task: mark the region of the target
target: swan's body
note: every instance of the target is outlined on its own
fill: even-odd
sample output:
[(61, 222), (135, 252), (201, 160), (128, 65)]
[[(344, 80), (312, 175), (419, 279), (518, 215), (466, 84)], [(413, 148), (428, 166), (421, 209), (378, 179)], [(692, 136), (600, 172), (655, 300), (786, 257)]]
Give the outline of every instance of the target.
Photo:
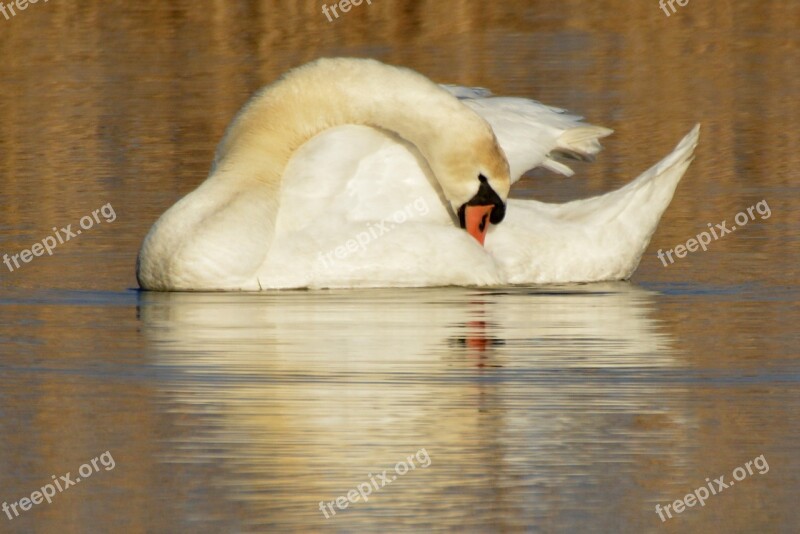
[[(236, 119), (220, 145), (212, 173), (202, 185), (167, 211), (148, 234), (140, 253), (137, 275), (142, 288), (160, 290), (255, 290), (272, 288), (460, 285), (583, 282), (626, 279), (631, 276), (692, 157), (699, 133), (696, 127), (671, 155), (627, 186), (602, 196), (559, 205), (527, 200), (508, 200), (504, 222), (490, 225), (484, 248), (457, 224), (452, 214), (487, 186), (505, 202), (510, 184), (531, 168), (541, 165), (567, 175), (572, 171), (550, 156), (560, 151), (587, 158), (599, 151), (599, 140), (611, 130), (584, 124), (556, 109), (518, 98), (494, 98), (480, 91), (456, 87), (438, 87), (416, 73), (367, 60), (321, 60), (293, 72), (255, 97)], [(477, 175), (487, 177), (480, 186)]]

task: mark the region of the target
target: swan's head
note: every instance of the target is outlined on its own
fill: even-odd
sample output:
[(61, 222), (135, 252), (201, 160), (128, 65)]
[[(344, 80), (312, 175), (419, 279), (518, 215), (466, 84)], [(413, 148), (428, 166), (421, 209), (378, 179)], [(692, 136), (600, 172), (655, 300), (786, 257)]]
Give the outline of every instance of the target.
[(451, 146), (451, 150), (439, 165), (434, 164), (434, 169), (445, 196), (450, 203), (458, 218), (459, 224), (482, 245), (490, 224), (498, 224), (504, 219), (507, 199), (510, 187), (510, 175), (508, 162), (489, 125), (484, 123), (486, 127), (479, 130), (479, 135), (467, 136), (461, 135), (450, 141), (457, 146)]

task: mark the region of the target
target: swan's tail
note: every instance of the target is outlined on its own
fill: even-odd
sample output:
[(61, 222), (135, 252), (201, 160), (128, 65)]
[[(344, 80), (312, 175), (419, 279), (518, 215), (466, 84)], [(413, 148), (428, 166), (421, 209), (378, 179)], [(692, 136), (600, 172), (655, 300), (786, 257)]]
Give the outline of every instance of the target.
[(625, 186), (615, 191), (593, 198), (575, 201), (559, 206), (553, 215), (564, 221), (578, 222), (596, 230), (598, 242), (602, 242), (607, 252), (617, 258), (612, 262), (618, 270), (611, 278), (626, 279), (632, 275), (649, 243), (663, 214), (673, 197), (676, 187), (691, 163), (699, 140), (700, 125), (698, 124), (685, 136), (672, 153)]
[(599, 196), (567, 203), (559, 207), (560, 215), (571, 219), (582, 218), (593, 219), (594, 224), (602, 224), (608, 221), (617, 219), (621, 216), (647, 212), (654, 216), (654, 222), (657, 223), (670, 201), (677, 185), (693, 158), (694, 151), (699, 141), (700, 124), (697, 124), (680, 142), (669, 155), (622, 188)]
[(473, 88), (451, 85), (440, 86), (455, 96), (485, 119), (492, 127), (508, 159), (511, 169), (512, 183), (517, 181), (525, 172), (540, 166), (564, 176), (572, 176), (575, 172), (560, 159), (569, 159), (585, 161), (592, 161), (601, 148), (599, 140), (611, 134), (612, 130), (582, 122), (582, 117), (569, 114), (563, 109), (545, 105), (530, 99), (510, 97), (494, 97), (490, 91), (482, 88)]

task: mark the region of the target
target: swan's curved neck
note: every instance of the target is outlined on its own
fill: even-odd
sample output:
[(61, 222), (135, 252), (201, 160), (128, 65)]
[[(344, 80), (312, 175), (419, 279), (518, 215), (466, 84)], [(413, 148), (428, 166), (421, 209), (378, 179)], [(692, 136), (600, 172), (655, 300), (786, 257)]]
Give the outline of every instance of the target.
[(437, 163), (452, 160), (443, 131), (454, 132), (464, 145), (467, 132), (478, 132), (486, 135), (486, 123), (445, 91), (423, 76), (410, 70), (389, 66), (373, 60), (351, 59), (322, 59), (292, 71), (254, 97), (233, 122), (219, 146), (212, 175), (225, 175), (232, 179), (257, 180), (263, 185), (279, 188), (284, 169), (293, 153), (310, 138), (327, 129), (344, 124), (360, 124), (390, 130), (415, 145), (436, 172)]

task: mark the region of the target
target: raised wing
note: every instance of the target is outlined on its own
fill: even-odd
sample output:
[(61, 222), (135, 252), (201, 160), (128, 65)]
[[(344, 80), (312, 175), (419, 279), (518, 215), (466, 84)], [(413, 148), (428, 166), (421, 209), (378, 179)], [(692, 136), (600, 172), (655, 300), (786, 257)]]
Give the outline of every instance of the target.
[(513, 97), (495, 97), (489, 90), (451, 85), (440, 86), (448, 91), (484, 118), (492, 127), (509, 161), (512, 183), (516, 181), (527, 171), (540, 166), (566, 176), (571, 176), (575, 173), (557, 157), (591, 161), (602, 148), (598, 140), (611, 134), (613, 130), (582, 122), (582, 117), (569, 114), (563, 109), (545, 105), (533, 100)]

